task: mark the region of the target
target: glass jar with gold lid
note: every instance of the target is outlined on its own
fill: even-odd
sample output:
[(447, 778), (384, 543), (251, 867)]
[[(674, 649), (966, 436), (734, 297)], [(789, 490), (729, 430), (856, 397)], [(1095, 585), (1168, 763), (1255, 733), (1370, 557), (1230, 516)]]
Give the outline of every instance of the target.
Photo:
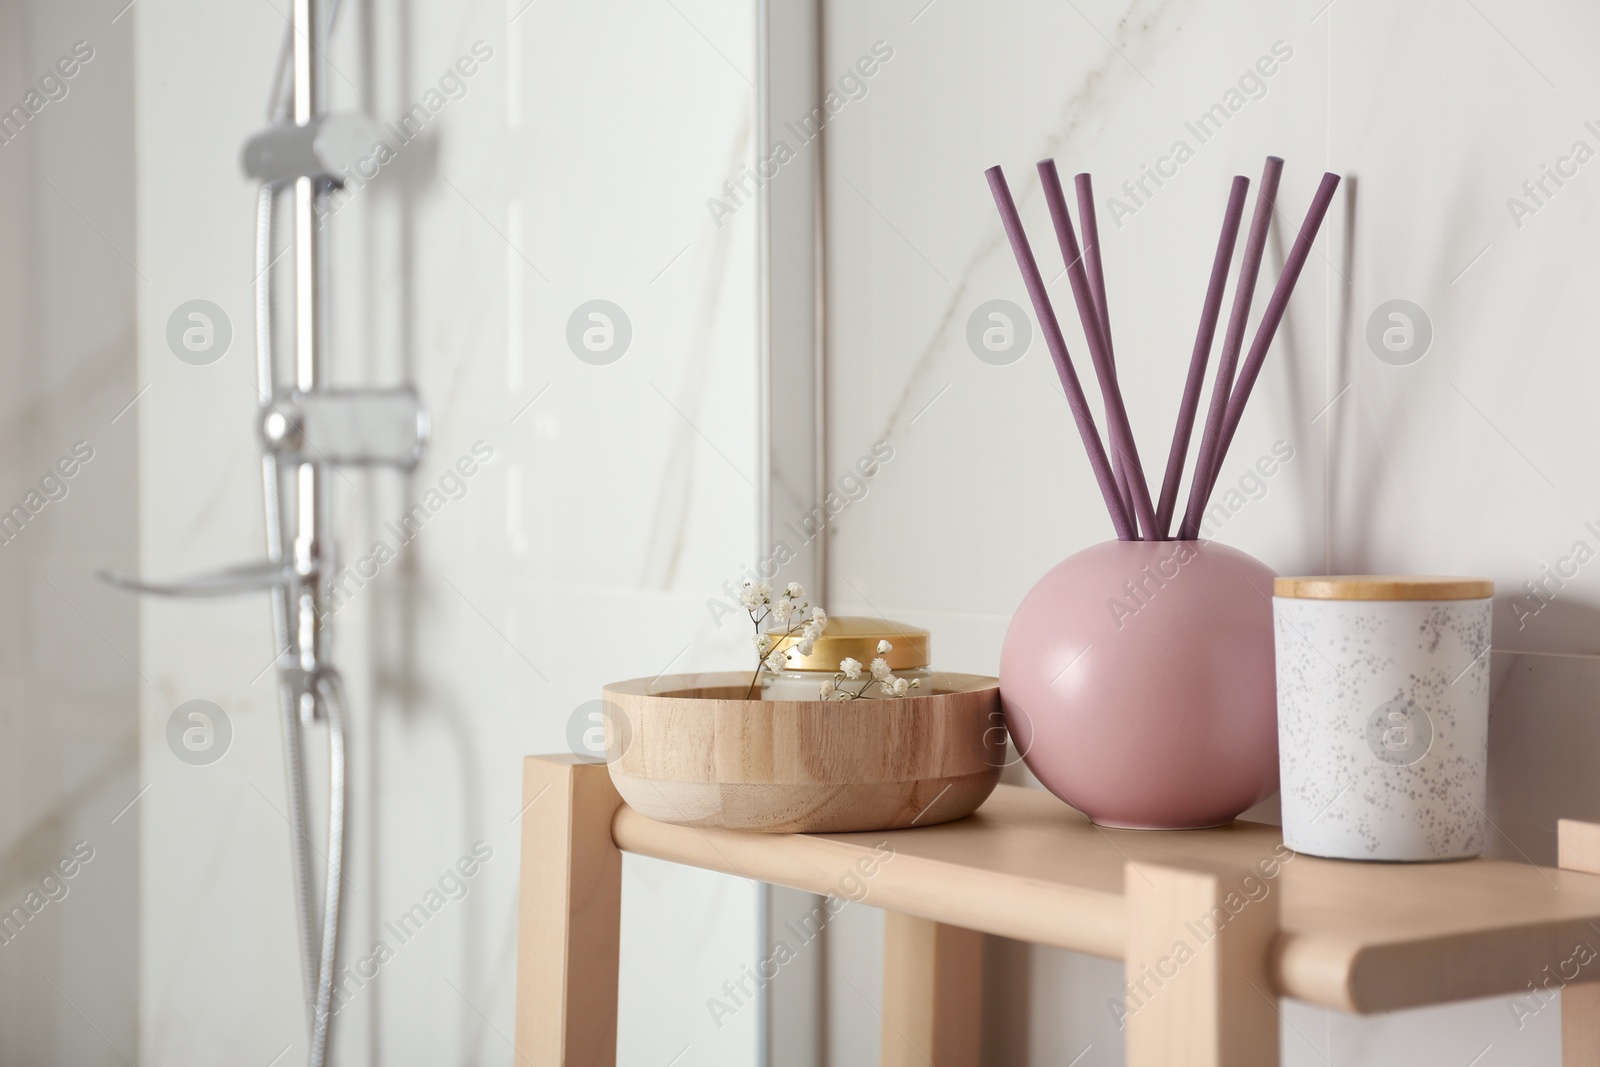
[[(774, 647), (786, 655), (786, 667), (779, 672), (762, 672), (762, 700), (821, 700), (822, 683), (834, 681), (843, 660), (854, 660), (859, 666), (859, 678), (839, 680), (839, 687), (849, 694), (874, 699), (890, 697), (872, 676), (870, 665), (874, 659), (884, 658), (894, 677), (920, 683), (911, 694), (926, 694), (931, 690), (930, 635), (928, 630), (889, 620), (858, 616), (833, 616), (814, 644), (810, 655), (800, 655), (798, 636), (781, 638)], [(884, 640), (892, 646), (886, 653), (877, 651)]]

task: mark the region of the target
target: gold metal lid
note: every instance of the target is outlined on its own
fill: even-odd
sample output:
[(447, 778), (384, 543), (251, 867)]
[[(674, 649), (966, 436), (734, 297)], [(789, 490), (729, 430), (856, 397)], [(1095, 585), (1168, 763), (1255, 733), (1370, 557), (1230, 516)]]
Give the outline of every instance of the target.
[(1485, 599), (1493, 596), (1493, 581), (1488, 579), (1454, 576), (1343, 575), (1328, 576), (1277, 577), (1274, 581), (1274, 593), (1277, 597), (1301, 599), (1378, 601), (1409, 601)]
[(798, 636), (780, 639), (775, 647), (786, 652), (788, 670), (837, 672), (840, 660), (854, 658), (864, 665), (879, 656), (877, 645), (880, 640), (888, 640), (893, 648), (882, 655), (892, 670), (903, 670), (929, 666), (930, 662), (930, 631), (902, 623), (878, 618), (854, 616), (832, 616), (809, 656), (801, 656), (793, 646), (798, 640)]

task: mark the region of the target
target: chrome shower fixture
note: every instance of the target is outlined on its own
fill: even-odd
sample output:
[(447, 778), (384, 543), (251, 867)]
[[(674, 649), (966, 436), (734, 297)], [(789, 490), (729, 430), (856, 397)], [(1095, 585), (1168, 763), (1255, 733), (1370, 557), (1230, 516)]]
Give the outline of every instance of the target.
[(336, 181), (368, 153), (381, 138), (378, 127), (364, 115), (335, 113), (318, 116), (304, 126), (281, 122), (264, 129), (247, 139), (241, 154), (241, 164), (247, 176), (263, 183), (285, 182), (306, 176), (320, 176)]
[[(287, 55), (292, 61), (292, 88), (285, 108), (275, 83), (267, 127), (247, 140), (241, 154), (245, 176), (261, 182), (257, 203), (254, 260), (257, 376), (267, 560), (187, 580), (157, 583), (104, 574), (111, 583), (139, 592), (172, 596), (215, 596), (256, 591), (270, 592), (276, 646), (293, 861), (310, 1038), (310, 1067), (325, 1067), (329, 1045), (341, 915), (341, 891), (346, 823), (346, 709), (341, 679), (328, 657), (329, 584), (337, 569), (328, 528), (330, 475), (336, 466), (389, 467), (409, 472), (420, 460), (428, 441), (429, 417), (410, 385), (386, 388), (332, 388), (328, 383), (326, 337), (327, 281), (322, 244), (326, 194), (343, 185), (345, 169), (380, 141), (376, 126), (364, 116), (326, 113), (321, 106), (321, 36), (317, 31), (318, 0), (294, 0)], [(313, 887), (301, 730), (326, 725), (330, 757), (327, 854), (320, 905)], [(273, 241), (279, 198), (285, 194), (293, 200), (293, 374), (280, 383), (274, 333), (275, 298)]]

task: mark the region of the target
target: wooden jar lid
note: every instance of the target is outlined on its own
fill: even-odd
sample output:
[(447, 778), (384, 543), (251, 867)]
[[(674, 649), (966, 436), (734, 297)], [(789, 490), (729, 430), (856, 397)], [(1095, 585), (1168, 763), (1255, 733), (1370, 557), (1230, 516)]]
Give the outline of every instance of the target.
[(1493, 582), (1489, 579), (1455, 576), (1338, 575), (1319, 576), (1277, 577), (1274, 581), (1274, 594), (1278, 597), (1296, 599), (1380, 601), (1413, 601), (1485, 599), (1493, 596)]

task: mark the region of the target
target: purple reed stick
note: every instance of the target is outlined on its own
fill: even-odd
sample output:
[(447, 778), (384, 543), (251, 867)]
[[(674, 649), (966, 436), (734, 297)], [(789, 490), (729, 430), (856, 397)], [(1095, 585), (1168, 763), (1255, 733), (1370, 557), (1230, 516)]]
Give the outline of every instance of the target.
[(1286, 311), (1288, 303), (1340, 180), (1339, 175), (1329, 172), (1324, 174), (1263, 315), (1256, 335), (1231, 395), (1212, 477), (1212, 484), (1207, 487), (1203, 509), (1215, 484), (1216, 474), (1236, 432), (1252, 389), (1259, 375), (1276, 331)]
[(1125, 462), (1139, 528), (1149, 532), (1155, 530), (1155, 513), (1120, 390), (1099, 330), (1092, 296), (1054, 160), (1042, 160), (1037, 165), (1043, 185), (1045, 197), (1064, 259), (1080, 318), (1083, 324), (1106, 408), (1109, 440), (1112, 448)]
[(1236, 176), (1233, 180), (1215, 256), (1173, 436), (1157, 510), (1155, 539), (1167, 540), (1200, 398), (1236, 242), (1249, 182), (1244, 176)]
[(1086, 450), (1091, 468), (1105, 500), (1118, 540), (1136, 540), (1136, 534), (1117, 488), (1114, 477), (1080, 382), (1073, 366), (1058, 322), (1006, 180), (1000, 167), (995, 165), (985, 172), (994, 199), (1025, 284)]
[(1197, 538), (1203, 510), (1220, 463), (1219, 443), (1256, 285), (1271, 223), (1283, 160), (1270, 155), (1266, 159), (1235, 292), (1234, 302), (1217, 367), (1209, 409), (1191, 478), (1189, 498), (1179, 538), (1188, 541)]
[[(1075, 175), (1075, 186), (1084, 243), (1083, 254), (1096, 315), (1097, 323), (1114, 381), (1117, 377), (1114, 345), (1112, 341), (1100, 244), (1092, 191), (1092, 177), (1087, 172)], [(1130, 515), (1136, 514), (1125, 464), (1120, 453), (1114, 450), (1111, 456), (1113, 470), (1125, 508)], [(1149, 538), (1149, 531), (1144, 531), (1140, 536)]]

